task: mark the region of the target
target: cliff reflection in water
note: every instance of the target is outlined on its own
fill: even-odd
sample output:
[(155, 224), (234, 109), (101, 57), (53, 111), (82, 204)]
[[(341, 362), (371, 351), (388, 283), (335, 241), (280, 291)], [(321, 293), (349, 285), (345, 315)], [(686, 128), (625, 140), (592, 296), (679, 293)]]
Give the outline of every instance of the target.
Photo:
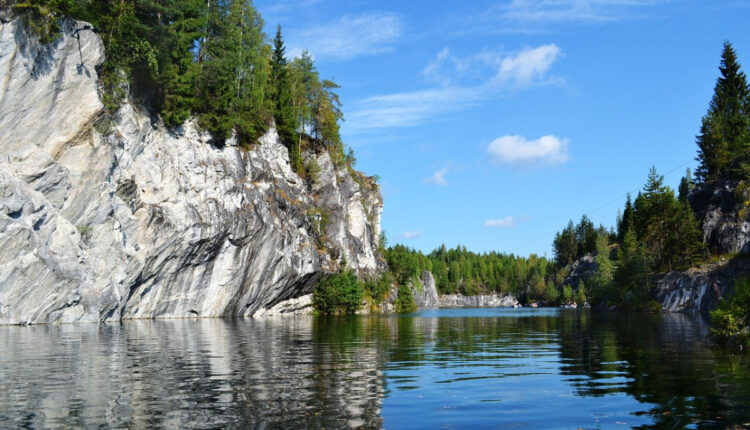
[[(310, 318), (286, 318), (257, 321), (210, 319), (203, 320), (133, 321), (117, 325), (74, 325), (0, 328), (0, 428), (96, 427), (156, 428), (278, 427), (287, 428), (381, 426), (380, 403), (383, 392), (378, 349), (357, 343), (361, 322), (355, 319), (341, 320), (334, 326), (319, 324)], [(331, 340), (331, 332), (337, 332), (336, 339)]]
[(732, 427), (750, 423), (750, 363), (747, 356), (728, 355), (705, 342), (706, 324), (689, 315), (605, 315), (553, 309), (442, 309), (406, 316), (208, 320), (135, 321), (116, 325), (84, 325), (0, 327), (0, 428), (80, 427), (183, 428), (355, 428), (502, 427), (551, 428), (628, 426), (633, 427)]

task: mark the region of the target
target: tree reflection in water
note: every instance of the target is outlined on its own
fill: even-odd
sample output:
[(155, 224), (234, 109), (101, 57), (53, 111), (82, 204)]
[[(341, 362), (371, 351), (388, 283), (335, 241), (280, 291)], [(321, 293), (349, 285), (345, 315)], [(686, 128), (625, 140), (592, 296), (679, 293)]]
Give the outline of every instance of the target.
[(700, 318), (684, 315), (616, 315), (552, 309), (469, 309), (428, 311), (406, 316), (299, 317), (261, 320), (226, 319), (125, 322), (120, 325), (73, 325), (0, 328), (0, 428), (80, 427), (191, 428), (241, 427), (252, 428), (412, 428), (445, 426), (466, 427), (608, 427), (618, 423), (639, 427), (731, 427), (750, 422), (750, 362), (746, 356), (728, 354), (705, 342), (706, 326)]

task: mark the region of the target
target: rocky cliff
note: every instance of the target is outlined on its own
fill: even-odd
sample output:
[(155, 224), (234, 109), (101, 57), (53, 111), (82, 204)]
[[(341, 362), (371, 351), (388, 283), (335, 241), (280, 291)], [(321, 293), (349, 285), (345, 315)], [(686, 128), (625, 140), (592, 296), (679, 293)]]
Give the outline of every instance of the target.
[(705, 313), (715, 308), (719, 300), (731, 294), (733, 285), (736, 280), (750, 273), (750, 260), (745, 257), (733, 260), (703, 265), (683, 272), (671, 272), (658, 279), (656, 283), (656, 299), (662, 306), (663, 310), (670, 312), (696, 311)]
[(420, 279), (422, 288), (412, 286), (412, 293), (415, 303), (418, 308), (439, 308), (441, 303), (436, 286), (435, 280), (433, 274), (429, 271), (423, 271)]
[(520, 305), (516, 298), (511, 295), (500, 295), (496, 294), (467, 296), (454, 294), (440, 296), (440, 307), (446, 307), (450, 308), (461, 307), (516, 307)]
[(381, 264), (376, 255), (382, 201), (376, 186), (332, 162), (327, 153), (305, 155), (316, 160), (322, 171), (318, 181), (309, 185), (290, 169), (287, 152), (273, 127), (249, 150), (240, 149), (231, 138), (222, 148), (210, 145), (211, 138), (191, 120), (175, 130), (166, 129), (159, 121), (128, 103), (106, 121), (98, 92), (96, 68), (105, 60), (101, 39), (90, 31), (73, 32), (85, 24), (69, 20), (62, 24), (62, 36), (44, 46), (17, 20), (0, 19), (0, 296), (0, 324), (101, 321), (135, 318), (250, 316), (280, 309), (280, 303), (309, 293), (315, 280), (344, 261), (359, 272), (378, 271)]
[[(737, 181), (723, 180), (703, 184), (695, 188), (689, 195), (690, 203), (701, 226), (704, 244), (712, 254), (750, 254), (750, 218), (739, 216), (742, 203), (736, 193)], [(735, 280), (750, 273), (750, 262), (745, 258), (738, 258), (733, 260), (704, 265), (681, 272), (671, 272), (657, 279), (656, 284), (656, 299), (665, 311), (673, 312), (692, 311), (707, 312), (715, 307), (720, 299), (730, 294)]]
[(737, 181), (724, 180), (703, 184), (692, 191), (689, 196), (690, 202), (702, 227), (704, 242), (710, 251), (715, 254), (738, 253), (750, 253), (750, 217), (739, 217), (742, 201), (736, 196)]

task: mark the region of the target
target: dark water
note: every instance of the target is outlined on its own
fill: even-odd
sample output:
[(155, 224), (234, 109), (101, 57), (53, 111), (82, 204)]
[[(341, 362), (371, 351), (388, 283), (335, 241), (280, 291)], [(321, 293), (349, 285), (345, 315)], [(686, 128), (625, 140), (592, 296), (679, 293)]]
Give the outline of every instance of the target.
[(173, 428), (586, 428), (739, 428), (750, 427), (750, 361), (747, 356), (729, 355), (705, 343), (706, 327), (702, 320), (684, 315), (607, 315), (551, 309), (471, 309), (427, 311), (415, 315), (336, 318), (292, 318), (265, 320), (188, 320), (127, 322), (120, 325), (77, 325), (22, 327), (0, 327), (0, 428), (76, 428), (80, 427)]

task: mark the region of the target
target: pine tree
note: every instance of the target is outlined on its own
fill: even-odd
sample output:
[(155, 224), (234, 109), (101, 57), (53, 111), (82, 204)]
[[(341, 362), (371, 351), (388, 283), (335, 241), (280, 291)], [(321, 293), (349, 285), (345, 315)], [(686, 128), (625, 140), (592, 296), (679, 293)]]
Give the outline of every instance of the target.
[(564, 267), (573, 262), (576, 257), (577, 251), (577, 244), (575, 228), (572, 219), (564, 230), (556, 234), (553, 244), (553, 250), (558, 267)]
[(702, 234), (697, 221), (688, 202), (685, 201), (680, 203), (676, 216), (676, 228), (674, 232), (676, 239), (676, 264), (682, 267), (688, 267), (701, 258), (705, 253), (705, 247), (702, 240)]
[(682, 202), (688, 202), (688, 196), (691, 191), (695, 188), (695, 186), (691, 172), (689, 168), (687, 168), (685, 176), (681, 178), (678, 190), (678, 199)]
[(272, 98), (273, 116), (276, 122), (276, 126), (282, 141), (289, 150), (290, 162), (295, 171), (300, 172), (302, 168), (301, 159), (301, 151), (296, 132), (297, 124), (292, 95), (291, 81), (288, 64), (285, 55), (285, 48), (280, 26), (279, 24), (273, 42), (273, 52), (271, 60), (271, 78), (275, 89), (271, 94)]
[(597, 264), (597, 270), (587, 283), (589, 287), (589, 294), (590, 298), (593, 303), (605, 303), (609, 300), (612, 300), (612, 288), (614, 273), (614, 265), (610, 258), (609, 245), (606, 235), (598, 234), (596, 242), (596, 254), (595, 261)]
[(630, 193), (628, 193), (626, 197), (626, 202), (622, 217), (617, 227), (617, 239), (618, 243), (622, 243), (627, 230), (633, 227), (633, 215), (634, 209)]
[(750, 91), (745, 74), (741, 70), (735, 51), (729, 42), (724, 42), (720, 70), (721, 75), (717, 80), (707, 114), (703, 117), (700, 132), (697, 138), (699, 167), (696, 172), (698, 179), (703, 182), (723, 178), (734, 179), (743, 174), (742, 165), (747, 162), (747, 155), (750, 150)]
[(623, 242), (618, 251), (617, 263), (617, 267), (614, 274), (614, 280), (617, 287), (616, 301), (621, 302), (629, 297), (631, 302), (642, 303), (647, 297), (649, 288), (648, 285), (649, 267), (643, 247), (639, 245), (633, 228), (626, 232)]

